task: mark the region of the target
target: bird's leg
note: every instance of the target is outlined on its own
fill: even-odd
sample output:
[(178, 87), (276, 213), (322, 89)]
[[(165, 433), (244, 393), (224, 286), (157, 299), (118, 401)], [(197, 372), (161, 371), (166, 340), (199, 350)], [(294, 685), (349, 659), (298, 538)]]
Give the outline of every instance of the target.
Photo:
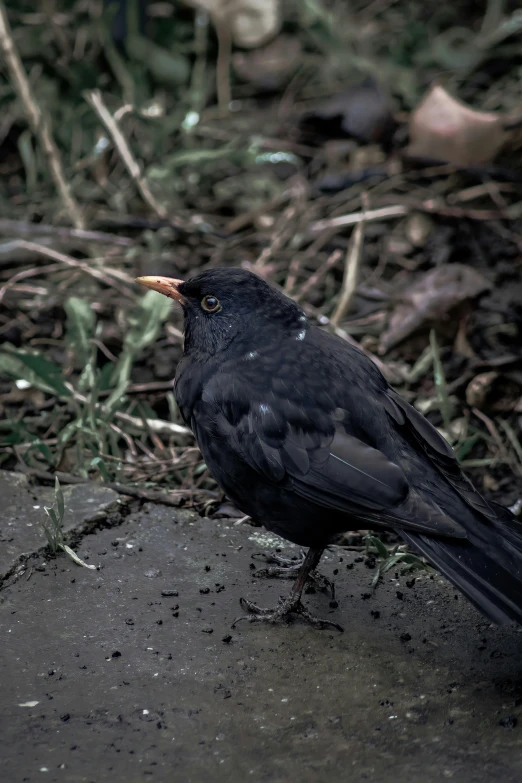
[[(280, 578), (289, 579), (296, 579), (305, 560), (306, 554), (304, 550), (301, 550), (299, 556), (292, 558), (283, 556), (276, 553), (257, 553), (252, 556), (255, 559), (261, 559), (265, 561), (268, 567), (257, 570), (253, 574), (254, 577)], [(314, 568), (308, 575), (308, 583), (320, 590), (326, 592), (330, 592), (332, 600), (335, 598), (335, 588), (334, 583)]]
[(281, 598), (277, 607), (273, 609), (263, 609), (244, 598), (240, 599), (241, 606), (249, 613), (235, 620), (232, 627), (241, 620), (247, 620), (251, 622), (266, 622), (270, 623), (287, 622), (294, 616), (300, 617), (318, 629), (332, 627), (342, 632), (343, 628), (334, 622), (314, 617), (303, 605), (301, 599), (302, 593), (310, 574), (316, 567), (325, 548), (315, 549), (310, 547), (301, 565), (294, 585), (289, 595), (286, 599)]

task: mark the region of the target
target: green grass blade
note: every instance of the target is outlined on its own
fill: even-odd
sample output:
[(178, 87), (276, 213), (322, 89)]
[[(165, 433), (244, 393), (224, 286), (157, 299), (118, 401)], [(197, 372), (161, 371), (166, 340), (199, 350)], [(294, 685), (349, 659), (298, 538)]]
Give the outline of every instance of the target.
[(67, 317), (66, 336), (69, 343), (74, 352), (77, 359), (83, 366), (90, 362), (91, 355), (91, 340), (94, 334), (96, 324), (96, 320), (94, 312), (90, 304), (85, 300), (71, 295), (65, 302), (64, 307)]
[(61, 544), (60, 548), (77, 564), (91, 570), (96, 570), (96, 566), (92, 564), (88, 564), (81, 559), (69, 546), (65, 544)]
[(7, 350), (0, 352), (0, 373), (4, 373), (17, 380), (22, 378), (36, 388), (49, 394), (55, 395), (63, 399), (71, 398), (71, 391), (64, 385), (61, 368), (43, 357), (35, 354), (27, 354), (14, 348), (5, 346)]

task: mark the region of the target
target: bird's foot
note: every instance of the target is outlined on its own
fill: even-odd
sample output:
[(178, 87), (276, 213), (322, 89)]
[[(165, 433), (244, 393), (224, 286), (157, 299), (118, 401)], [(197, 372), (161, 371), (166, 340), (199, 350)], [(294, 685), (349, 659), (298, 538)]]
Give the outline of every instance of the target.
[(285, 599), (281, 598), (277, 607), (272, 609), (259, 607), (252, 602), (244, 598), (239, 599), (242, 608), (246, 610), (248, 614), (240, 617), (235, 620), (232, 625), (233, 629), (237, 623), (243, 620), (250, 622), (262, 622), (274, 624), (281, 623), (287, 623), (291, 621), (296, 617), (300, 618), (315, 628), (322, 630), (329, 628), (334, 628), (342, 633), (345, 630), (340, 625), (334, 622), (318, 618), (314, 616), (308, 611), (300, 600), (300, 596), (292, 594)]
[[(252, 556), (255, 559), (262, 559), (269, 566), (258, 570), (253, 573), (254, 577), (280, 578), (289, 579), (296, 579), (305, 559), (306, 553), (301, 549), (300, 556), (293, 558), (286, 557), (275, 553), (258, 553)], [(333, 600), (335, 597), (335, 588), (334, 583), (318, 571), (314, 569), (308, 575), (308, 584), (324, 592), (329, 592)]]

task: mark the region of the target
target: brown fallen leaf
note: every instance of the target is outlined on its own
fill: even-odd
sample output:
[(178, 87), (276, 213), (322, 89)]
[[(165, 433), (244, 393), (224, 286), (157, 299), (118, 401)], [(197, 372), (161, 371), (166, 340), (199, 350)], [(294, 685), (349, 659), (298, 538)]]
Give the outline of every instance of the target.
[(397, 304), (390, 317), (388, 329), (381, 335), (380, 352), (384, 353), (422, 327), (434, 326), (455, 307), (464, 301), (474, 298), (491, 287), (489, 281), (473, 268), (463, 264), (454, 263), (437, 267), (420, 276), (395, 299)]
[(494, 159), (511, 135), (504, 129), (505, 118), (495, 113), (477, 111), (455, 99), (440, 86), (434, 85), (427, 93), (410, 117), (409, 130), (410, 142), (404, 153), (407, 157), (447, 162), (462, 167), (488, 163)]
[(245, 81), (251, 83), (262, 90), (269, 91), (276, 90), (286, 84), (299, 63), (302, 52), (302, 48), (298, 38), (285, 35), (280, 35), (266, 46), (248, 51), (234, 53), (232, 60), (233, 67), (238, 76)]
[(495, 382), (499, 378), (499, 373), (495, 371), (490, 371), (476, 375), (469, 383), (466, 388), (465, 396), (467, 404), (471, 407), (475, 407), (479, 409), (483, 409)]
[(504, 413), (516, 410), (520, 397), (522, 387), (515, 379), (511, 378), (509, 373), (503, 374), (496, 371), (489, 371), (477, 374), (467, 385), (465, 395), (467, 404), (471, 407), (482, 411), (486, 410), (495, 413)]

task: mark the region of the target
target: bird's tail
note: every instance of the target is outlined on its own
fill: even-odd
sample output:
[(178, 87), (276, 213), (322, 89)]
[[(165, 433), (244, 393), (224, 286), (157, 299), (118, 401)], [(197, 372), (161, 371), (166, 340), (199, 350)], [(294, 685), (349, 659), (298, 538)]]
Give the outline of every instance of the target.
[(405, 541), (421, 554), (464, 594), (486, 617), (499, 625), (516, 622), (522, 625), (522, 524), (506, 508), (490, 502), (498, 517), (498, 522), (485, 526), (481, 519), (476, 521), (480, 531), (480, 537), (468, 532), (468, 539), (457, 539), (427, 536), (402, 530), (398, 531)]

